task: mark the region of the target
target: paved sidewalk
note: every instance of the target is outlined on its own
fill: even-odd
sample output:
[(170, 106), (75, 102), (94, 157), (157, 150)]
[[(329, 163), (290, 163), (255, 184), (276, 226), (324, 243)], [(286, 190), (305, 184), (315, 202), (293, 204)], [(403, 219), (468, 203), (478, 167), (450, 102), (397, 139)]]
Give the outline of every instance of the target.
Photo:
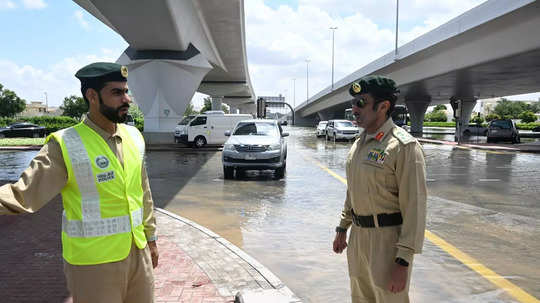
[[(289, 302), (298, 302), (287, 287), (283, 285), (279, 279), (257, 262), (224, 239), (204, 228), (190, 221), (157, 208), (156, 213), (159, 233), (158, 246), (160, 253), (159, 265), (155, 271), (155, 294), (156, 302), (186, 302), (203, 303), (234, 302), (234, 296), (238, 291), (253, 290), (259, 291), (271, 289), (292, 298)], [(36, 214), (15, 216), (0, 216), (0, 229), (2, 233), (0, 244), (0, 296), (2, 302), (72, 302), (66, 287), (63, 271), (60, 236), (62, 206), (60, 198), (58, 196)]]

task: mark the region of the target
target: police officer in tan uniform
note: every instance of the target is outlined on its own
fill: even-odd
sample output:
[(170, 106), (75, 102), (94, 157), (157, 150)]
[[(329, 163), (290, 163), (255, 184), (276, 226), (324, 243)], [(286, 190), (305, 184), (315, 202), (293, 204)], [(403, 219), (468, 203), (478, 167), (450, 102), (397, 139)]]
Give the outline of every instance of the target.
[[(398, 92), (394, 80), (381, 76), (366, 76), (353, 83), (348, 91), (353, 97), (352, 111), (358, 125), (365, 129), (351, 148), (346, 161), (347, 193), (340, 221), (333, 244), (333, 251), (340, 254), (347, 247), (352, 302), (375, 302), (380, 303), (409, 302), (408, 292), (413, 261), (413, 255), (421, 252), (424, 238), (427, 192), (425, 176), (425, 165), (423, 149), (416, 139), (404, 130), (394, 124), (390, 116), (396, 102)], [(348, 244), (346, 235), (349, 227), (351, 228)]]
[[(89, 113), (82, 123), (66, 130), (84, 129), (94, 146), (86, 145), (78, 149), (79, 155), (89, 153), (93, 150), (111, 157), (96, 157), (96, 164), (102, 167), (117, 167), (117, 170), (97, 175), (94, 182), (91, 174), (86, 183), (78, 180), (80, 191), (99, 182), (105, 184), (121, 177), (126, 179), (126, 188), (113, 189), (121, 194), (115, 196), (102, 191), (87, 206), (97, 206), (97, 221), (105, 226), (104, 234), (99, 234), (100, 226), (85, 229), (84, 225), (92, 226), (93, 222), (71, 220), (65, 216), (70, 208), (85, 212), (85, 206), (78, 208), (77, 189), (71, 189), (71, 199), (66, 199), (72, 177), (68, 175), (68, 163), (71, 171), (78, 170), (81, 163), (75, 165), (65, 161), (67, 156), (73, 162), (65, 141), (57, 139), (63, 136), (51, 136), (16, 183), (0, 186), (0, 214), (35, 213), (61, 191), (65, 210), (62, 219), (63, 230), (62, 234), (64, 266), (68, 287), (75, 303), (89, 303), (154, 302), (154, 284), (153, 270), (158, 264), (158, 251), (156, 243), (156, 224), (153, 212), (153, 203), (144, 160), (134, 149), (133, 138), (138, 139), (136, 146), (144, 153), (144, 138), (134, 127), (119, 124), (125, 121), (131, 99), (128, 93), (127, 80), (128, 72), (126, 67), (111, 63), (98, 62), (85, 66), (77, 72), (76, 76), (81, 82), (81, 91), (89, 107)], [(107, 217), (107, 213), (112, 214), (112, 204), (123, 216)], [(92, 256), (108, 250), (97, 262)], [(77, 248), (83, 246), (94, 252), (85, 256), (85, 251)], [(78, 261), (73, 264), (68, 262), (69, 257)], [(135, 211), (129, 212), (134, 206), (138, 206)], [(124, 229), (117, 230), (123, 222)], [(77, 228), (83, 231), (77, 236)], [(124, 240), (118, 247), (118, 239)], [(121, 197), (112, 201), (111, 197)], [(139, 193), (133, 196), (133, 190)], [(124, 165), (129, 161), (130, 167)], [(84, 133), (79, 132), (81, 139)]]

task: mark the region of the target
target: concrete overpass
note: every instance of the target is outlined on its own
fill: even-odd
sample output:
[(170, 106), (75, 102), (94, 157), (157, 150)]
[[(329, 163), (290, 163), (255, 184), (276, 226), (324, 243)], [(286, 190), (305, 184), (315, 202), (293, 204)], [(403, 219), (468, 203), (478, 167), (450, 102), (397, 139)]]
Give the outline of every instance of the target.
[(187, 1), (167, 0), (163, 1), (95, 0), (73, 0), (79, 5), (120, 35), (130, 45), (116, 62), (128, 66), (129, 72), (128, 83), (137, 103), (145, 115), (145, 137), (151, 142), (172, 142), (171, 134), (196, 91), (210, 95), (218, 108), (222, 102), (229, 104), (233, 110), (237, 109), (247, 113), (255, 112), (254, 94), (249, 75), (247, 63), (245, 40), (244, 0), (224, 0)]
[(355, 80), (369, 74), (382, 74), (393, 78), (397, 83), (401, 92), (398, 103), (406, 104), (411, 116), (411, 127), (413, 132), (421, 132), (423, 118), (428, 106), (449, 103), (450, 98), (462, 99), (463, 115), (467, 121), (459, 121), (462, 125), (467, 123), (477, 99), (491, 98), (495, 97), (536, 92), (540, 91), (540, 15), (540, 2), (533, 0), (490, 0), (399, 48), (397, 58), (392, 52), (363, 67), (334, 84), (334, 90), (328, 87), (295, 108), (299, 123), (312, 124), (318, 119), (325, 120), (335, 117), (343, 117), (344, 109), (350, 107), (349, 85)]

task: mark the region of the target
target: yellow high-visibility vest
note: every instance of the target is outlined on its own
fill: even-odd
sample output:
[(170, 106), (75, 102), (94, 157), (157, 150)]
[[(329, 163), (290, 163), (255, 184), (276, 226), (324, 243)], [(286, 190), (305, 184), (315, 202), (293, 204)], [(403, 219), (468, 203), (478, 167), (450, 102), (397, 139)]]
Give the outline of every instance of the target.
[(47, 139), (54, 137), (60, 144), (68, 175), (67, 183), (61, 192), (63, 201), (62, 236), (63, 256), (66, 262), (75, 265), (92, 265), (120, 261), (128, 256), (133, 241), (142, 250), (146, 245), (143, 223), (143, 194), (141, 174), (144, 156), (144, 139), (139, 131), (134, 127), (117, 123), (118, 131), (122, 134), (123, 156), (123, 167), (102, 137), (83, 122), (71, 127), (51, 134)]

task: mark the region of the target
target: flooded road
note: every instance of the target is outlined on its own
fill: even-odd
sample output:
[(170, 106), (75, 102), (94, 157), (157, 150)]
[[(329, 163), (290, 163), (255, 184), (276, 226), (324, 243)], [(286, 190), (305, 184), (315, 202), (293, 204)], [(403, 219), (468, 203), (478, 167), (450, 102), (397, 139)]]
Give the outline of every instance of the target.
[[(220, 152), (148, 153), (149, 172), (156, 204), (208, 227), (243, 249), (271, 269), (298, 295), (307, 302), (350, 302), (346, 258), (331, 252), (331, 245), (346, 191), (345, 184), (329, 173), (324, 167), (343, 179), (345, 158), (351, 144), (346, 142), (331, 143), (315, 137), (312, 129), (289, 128), (287, 176), (282, 180), (274, 180), (272, 171), (248, 172), (246, 178), (224, 181)], [(532, 154), (505, 154), (459, 149), (437, 145), (425, 145), (428, 175), (429, 199), (428, 229), (505, 278), (539, 298), (540, 267), (535, 259), (540, 257), (540, 245), (536, 242), (540, 210), (538, 195), (540, 156)], [(426, 239), (424, 254), (416, 257), (411, 292), (412, 302), (517, 302), (502, 290)]]
[[(284, 180), (275, 180), (272, 171), (249, 171), (243, 179), (223, 180), (221, 151), (207, 151), (187, 150), (180, 152), (150, 151), (147, 155), (148, 168), (153, 195), (156, 205), (183, 216), (211, 229), (244, 250), (270, 269), (305, 302), (351, 302), (345, 255), (336, 255), (330, 250), (345, 195), (346, 186), (340, 179), (345, 177), (344, 162), (351, 143), (345, 142), (334, 143), (315, 138), (313, 129), (291, 127), (288, 139), (288, 170)], [(438, 145), (424, 145), (427, 165), (429, 198), (428, 203), (428, 231), (444, 240), (505, 279), (527, 294), (540, 298), (540, 246), (538, 239), (540, 216), (540, 154), (500, 153), (462, 149)], [(465, 265), (448, 252), (448, 246), (434, 243), (432, 237), (427, 237), (423, 254), (416, 256), (411, 291), (411, 302), (520, 302), (505, 291)], [(36, 152), (20, 152), (15, 155), (0, 154), (0, 179), (15, 175), (14, 180)], [(22, 163), (19, 170), (4, 165), (16, 157)]]

